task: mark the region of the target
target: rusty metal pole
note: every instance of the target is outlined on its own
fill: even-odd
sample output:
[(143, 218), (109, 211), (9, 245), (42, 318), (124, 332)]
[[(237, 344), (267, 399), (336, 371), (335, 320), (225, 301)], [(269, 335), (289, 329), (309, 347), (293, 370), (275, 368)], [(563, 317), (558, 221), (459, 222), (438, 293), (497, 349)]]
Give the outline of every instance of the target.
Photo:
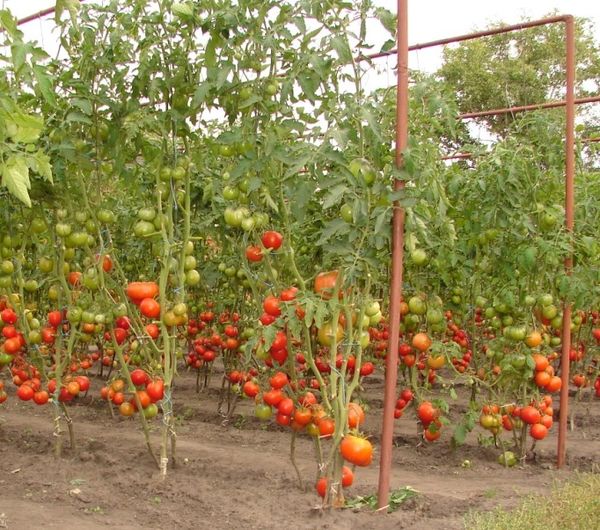
[[(575, 163), (575, 99), (574, 95), (575, 75), (575, 28), (573, 16), (565, 16), (566, 32), (566, 129), (565, 133), (566, 165), (565, 194), (565, 224), (567, 232), (572, 238), (574, 230), (574, 185)], [(571, 315), (572, 307), (568, 300), (564, 300), (563, 306), (562, 352), (561, 359), (561, 375), (562, 385), (560, 393), (560, 410), (557, 455), (557, 467), (561, 468), (565, 465), (569, 393), (570, 363), (569, 355), (571, 344)], [(565, 271), (567, 275), (571, 274), (573, 263), (572, 251), (565, 261)]]
[[(378, 508), (387, 506), (389, 496), (393, 441), (395, 396), (398, 370), (398, 355), (400, 324), (400, 306), (402, 291), (404, 235), (404, 209), (395, 201), (393, 209), (392, 232), (392, 263), (389, 314), (389, 337), (386, 361), (384, 403), (378, 493)], [(398, 0), (397, 33), (398, 44), (397, 53), (398, 66), (397, 71), (396, 142), (396, 156), (395, 161), (398, 168), (403, 167), (403, 153), (407, 146), (408, 138), (408, 0)], [(402, 180), (396, 179), (394, 186), (395, 190), (401, 190), (404, 185)]]
[[(557, 101), (554, 101), (536, 104), (510, 107), (499, 109), (495, 109), (459, 114), (458, 119), (467, 119), (494, 115), (507, 114), (519, 112), (538, 110), (562, 107), (566, 107), (568, 103), (567, 100), (561, 100)], [(574, 99), (574, 104), (576, 105), (600, 102), (600, 95)]]
[[(27, 16), (21, 19), (17, 20), (17, 25), (19, 26), (38, 19), (48, 15), (55, 13), (57, 7), (50, 7)], [(80, 0), (81, 4), (86, 0)]]

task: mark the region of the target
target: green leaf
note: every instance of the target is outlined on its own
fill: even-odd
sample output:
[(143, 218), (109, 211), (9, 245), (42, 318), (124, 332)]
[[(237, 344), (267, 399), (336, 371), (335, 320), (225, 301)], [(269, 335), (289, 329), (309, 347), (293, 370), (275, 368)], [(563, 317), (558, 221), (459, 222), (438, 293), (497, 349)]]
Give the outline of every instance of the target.
[(193, 97), (192, 102), (192, 107), (196, 107), (204, 102), (212, 87), (212, 83), (205, 82), (200, 84), (196, 90)]
[(334, 235), (342, 235), (347, 234), (350, 230), (349, 224), (342, 219), (337, 218), (327, 223), (325, 227), (321, 232), (321, 236), (316, 244), (320, 246), (328, 242), (330, 238)]
[(86, 116), (80, 112), (78, 111), (71, 111), (66, 117), (66, 121), (69, 122), (73, 122), (82, 123), (90, 125), (92, 124), (92, 121)]
[(193, 6), (188, 3), (178, 2), (172, 5), (172, 11), (174, 15), (180, 17), (184, 18), (188, 18), (193, 17), (194, 12), (193, 11)]
[(16, 19), (13, 17), (8, 9), (0, 10), (0, 27), (4, 28), (10, 37), (14, 38), (18, 30), (17, 31)]
[(381, 23), (387, 31), (389, 31), (392, 36), (396, 36), (397, 24), (396, 15), (386, 8), (380, 7), (375, 8), (375, 16)]
[(299, 84), (307, 99), (312, 103), (314, 103), (316, 96), (316, 91), (317, 83), (314, 79), (312, 75), (308, 74), (301, 74), (296, 78)]
[(2, 185), (6, 187), (10, 193), (26, 205), (31, 208), (31, 202), (28, 190), (30, 189), (29, 170), (23, 156), (13, 155), (7, 159), (6, 163), (1, 166), (2, 178)]
[(53, 183), (52, 168), (50, 161), (50, 157), (40, 150), (38, 150), (34, 156), (28, 157), (27, 163), (31, 169), (42, 177), (48, 182)]
[(329, 208), (340, 202), (348, 188), (345, 184), (339, 184), (330, 189), (329, 191), (325, 198), (324, 198), (322, 207), (325, 209)]
[(255, 94), (244, 100), (238, 107), (239, 109), (243, 109), (251, 106), (259, 102), (263, 99), (261, 95)]
[(11, 46), (12, 61), (15, 72), (19, 72), (25, 63), (27, 55), (30, 45), (22, 42), (18, 41)]
[(57, 0), (55, 8), (55, 22), (58, 24), (64, 11), (67, 10), (70, 16), (74, 27), (78, 28), (77, 19), (77, 15), (80, 8), (80, 0)]
[(217, 66), (216, 51), (215, 38), (210, 38), (205, 48), (204, 59), (206, 66), (210, 68), (213, 68)]
[(10, 117), (11, 120), (16, 127), (11, 133), (14, 142), (33, 143), (37, 141), (43, 129), (43, 120), (41, 117), (24, 113), (20, 111), (15, 111)]
[(468, 432), (469, 432), (465, 424), (462, 423), (457, 425), (454, 431), (452, 438), (454, 444), (458, 446), (462, 445), (465, 443)]
[(306, 327), (310, 327), (313, 323), (315, 308), (315, 304), (313, 300), (309, 298), (305, 300), (304, 308), (305, 312), (304, 323)]
[(341, 61), (347, 63), (352, 62), (352, 53), (349, 46), (346, 38), (340, 35), (339, 35), (331, 39), (332, 46), (338, 55)]
[(45, 69), (38, 65), (33, 65), (33, 74), (37, 82), (37, 88), (39, 89), (42, 96), (46, 101), (52, 105), (56, 105), (56, 101), (53, 84), (52, 77), (48, 75)]
[(264, 347), (267, 351), (271, 346), (275, 338), (277, 331), (277, 327), (273, 325), (267, 325), (269, 326), (264, 326), (262, 332), (262, 336), (264, 340)]
[(81, 98), (71, 98), (71, 104), (79, 109), (86, 115), (90, 116), (93, 112), (92, 104), (89, 100)]
[(326, 302), (322, 302), (317, 304), (316, 311), (314, 317), (315, 325), (320, 328), (325, 322), (328, 315), (327, 306)]
[(391, 50), (395, 48), (397, 42), (393, 39), (388, 39), (382, 46), (380, 51), (382, 52), (386, 52)]
[(380, 213), (376, 220), (374, 230), (375, 233), (380, 233), (378, 232), (382, 231), (384, 226), (389, 223), (389, 219), (390, 217), (388, 211), (389, 210), (384, 210), (384, 211)]

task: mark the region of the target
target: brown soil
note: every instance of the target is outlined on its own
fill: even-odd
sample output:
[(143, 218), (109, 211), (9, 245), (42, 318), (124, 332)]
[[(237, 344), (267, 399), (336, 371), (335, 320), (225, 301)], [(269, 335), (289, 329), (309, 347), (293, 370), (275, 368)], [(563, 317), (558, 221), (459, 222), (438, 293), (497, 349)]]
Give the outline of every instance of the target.
[[(315, 467), (312, 442), (304, 436), (298, 442), (297, 457), (308, 491), (300, 490), (289, 460), (290, 433), (274, 427), (261, 425), (252, 417), (250, 402), (242, 401), (228, 426), (216, 412), (216, 388), (196, 396), (193, 374), (183, 374), (176, 392), (178, 466), (170, 472), (165, 482), (160, 480), (145, 447), (136, 420), (110, 417), (106, 404), (94, 399), (71, 406), (78, 448), (72, 451), (67, 448), (60, 460), (53, 456), (52, 409), (18, 401), (13, 394), (0, 410), (0, 528), (18, 529), (49, 528), (76, 528), (83, 530), (110, 527), (122, 529), (255, 529), (288, 528), (370, 529), (401, 528), (420, 529), (443, 528), (447, 530), (463, 528), (463, 515), (470, 510), (486, 511), (495, 506), (512, 507), (524, 493), (546, 493), (555, 479), (568, 479), (578, 470), (592, 471), (600, 460), (600, 410), (596, 403), (573, 403), (575, 431), (569, 433), (568, 469), (558, 472), (554, 468), (557, 425), (536, 449), (536, 461), (521, 468), (505, 469), (495, 462), (500, 450), (477, 445), (478, 428), (470, 435), (466, 445), (454, 451), (448, 446), (449, 432), (437, 443), (420, 447), (412, 412), (396, 422), (396, 446), (393, 454), (392, 487), (411, 486), (421, 493), (392, 514), (345, 510), (332, 512), (319, 510), (319, 500), (314, 491)], [(375, 377), (366, 382), (366, 394), (372, 405), (366, 430), (377, 442), (381, 416), (382, 378)], [(354, 486), (347, 491), (348, 496), (373, 494), (377, 489), (378, 467), (374, 464), (369, 468), (356, 470)], [(159, 420), (153, 423), (153, 441), (158, 445)], [(219, 384), (215, 376), (213, 388)]]

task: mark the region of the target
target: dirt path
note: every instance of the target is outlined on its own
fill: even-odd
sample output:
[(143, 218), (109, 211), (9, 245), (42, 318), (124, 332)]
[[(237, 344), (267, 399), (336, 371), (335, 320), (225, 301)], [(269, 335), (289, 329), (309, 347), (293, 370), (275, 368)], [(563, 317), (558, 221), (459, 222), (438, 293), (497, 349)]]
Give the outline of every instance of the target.
[[(393, 453), (392, 487), (410, 486), (421, 493), (394, 514), (386, 515), (361, 511), (321, 512), (312, 486), (315, 475), (312, 441), (305, 437), (299, 439), (297, 453), (300, 470), (309, 486), (306, 492), (299, 490), (289, 459), (290, 433), (263, 427), (252, 418), (236, 417), (230, 426), (221, 426), (214, 399), (195, 395), (192, 376), (186, 376), (177, 391), (178, 467), (161, 482), (145, 450), (136, 421), (129, 419), (111, 419), (106, 408), (99, 403), (72, 407), (78, 447), (76, 452), (67, 451), (59, 461), (52, 454), (52, 431), (51, 410), (11, 399), (0, 410), (0, 527), (12, 529), (75, 527), (81, 530), (110, 527), (122, 529), (149, 529), (238, 528), (251, 529), (292, 528), (373, 529), (400, 528), (449, 530), (463, 528), (463, 516), (469, 509), (486, 510), (496, 505), (514, 506), (522, 493), (545, 493), (555, 479), (568, 478), (575, 467), (590, 470), (600, 455), (600, 414), (597, 405), (590, 410), (597, 416), (586, 416), (582, 427), (570, 436), (571, 469), (560, 473), (553, 470), (555, 434), (538, 447), (539, 464), (519, 469), (504, 469), (495, 462), (497, 450), (477, 446), (474, 432), (466, 446), (453, 453), (445, 442), (417, 448), (414, 422), (408, 417), (397, 422), (397, 447)], [(378, 470), (376, 465), (356, 471), (355, 484), (348, 492), (349, 496), (370, 494), (376, 491)], [(366, 429), (376, 435), (382, 410), (374, 406)], [(374, 380), (368, 391), (376, 395), (381, 381)], [(153, 442), (157, 445), (158, 420), (153, 425)], [(251, 412), (250, 403), (243, 403), (239, 412)]]

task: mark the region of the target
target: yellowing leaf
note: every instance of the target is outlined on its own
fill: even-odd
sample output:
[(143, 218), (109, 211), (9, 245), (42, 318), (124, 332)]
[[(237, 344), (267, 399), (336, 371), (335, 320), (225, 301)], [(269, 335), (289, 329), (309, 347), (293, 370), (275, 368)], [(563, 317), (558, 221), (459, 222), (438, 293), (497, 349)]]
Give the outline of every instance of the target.
[(29, 169), (23, 157), (15, 155), (11, 155), (2, 167), (2, 185), (6, 187), (10, 193), (29, 207), (31, 207), (31, 201), (29, 195), (30, 184), (29, 175)]

